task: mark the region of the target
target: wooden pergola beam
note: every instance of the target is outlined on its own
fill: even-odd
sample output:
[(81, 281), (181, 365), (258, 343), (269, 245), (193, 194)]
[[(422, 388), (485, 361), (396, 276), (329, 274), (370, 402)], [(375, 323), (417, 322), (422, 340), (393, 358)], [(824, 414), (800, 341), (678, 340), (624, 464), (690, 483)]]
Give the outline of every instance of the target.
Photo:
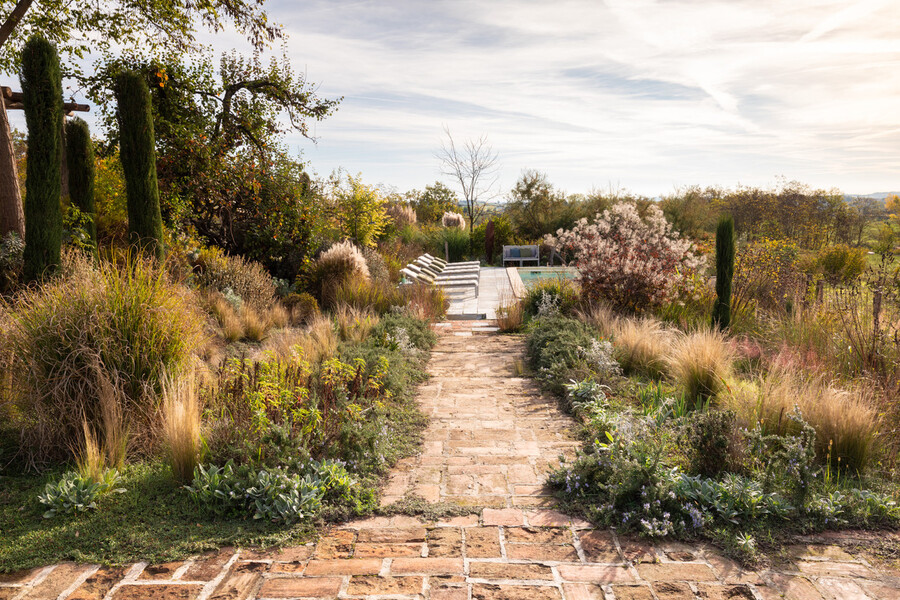
[[(11, 88), (3, 86), (0, 89), (7, 110), (19, 110), (23, 109), (24, 96), (22, 92), (14, 92)], [(71, 102), (63, 102), (63, 109), (66, 113), (81, 112), (90, 112), (90, 106), (86, 104), (82, 104)]]

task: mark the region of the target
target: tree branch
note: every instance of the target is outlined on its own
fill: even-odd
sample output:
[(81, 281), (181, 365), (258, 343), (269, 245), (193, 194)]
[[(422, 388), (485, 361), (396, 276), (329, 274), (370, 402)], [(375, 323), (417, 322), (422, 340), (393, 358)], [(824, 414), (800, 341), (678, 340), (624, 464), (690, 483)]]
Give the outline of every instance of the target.
[(29, 8), (34, 0), (18, 0), (12, 12), (0, 28), (0, 48), (4, 45)]

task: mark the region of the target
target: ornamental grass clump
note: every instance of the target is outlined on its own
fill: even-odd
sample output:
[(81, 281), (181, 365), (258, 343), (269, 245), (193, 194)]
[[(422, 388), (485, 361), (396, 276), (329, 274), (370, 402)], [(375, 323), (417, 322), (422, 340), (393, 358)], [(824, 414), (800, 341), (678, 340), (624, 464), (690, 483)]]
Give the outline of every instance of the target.
[(201, 410), (198, 392), (195, 382), (194, 374), (190, 373), (179, 379), (168, 377), (163, 382), (162, 404), (163, 430), (168, 458), (173, 476), (178, 482), (187, 483), (191, 481), (195, 468), (199, 463), (201, 448)]
[(692, 401), (695, 407), (718, 396), (726, 387), (726, 379), (731, 375), (734, 353), (725, 335), (718, 331), (708, 329), (687, 333), (676, 339), (672, 345), (667, 361), (667, 369), (671, 376), (680, 387), (688, 400)]
[(218, 247), (199, 250), (192, 259), (195, 280), (203, 288), (214, 290), (226, 295), (230, 293), (235, 295), (242, 301), (250, 304), (259, 310), (266, 310), (275, 302), (276, 287), (271, 277), (259, 263), (247, 260), (242, 257), (225, 255)]
[(448, 211), (443, 214), (441, 221), (444, 228), (455, 228), (461, 230), (465, 230), (466, 226), (465, 218), (462, 214), (450, 211)]
[(164, 271), (150, 261), (131, 256), (121, 267), (104, 261), (95, 266), (89, 257), (75, 257), (67, 274), (44, 285), (24, 291), (10, 308), (4, 345), (9, 357), (14, 405), (21, 416), (22, 450), (34, 465), (63, 457), (82, 440), (82, 421), (86, 419), (95, 431), (102, 431), (102, 397), (104, 381), (110, 381), (121, 390), (122, 418), (131, 433), (131, 446), (138, 452), (153, 450), (159, 429), (154, 398), (159, 393), (164, 372), (176, 375), (184, 371), (205, 342), (204, 318), (191, 291), (170, 282)]
[(758, 423), (766, 435), (784, 435), (796, 433), (796, 424), (786, 417), (797, 407), (816, 433), (816, 455), (819, 462), (854, 475), (863, 474), (873, 459), (881, 420), (870, 391), (864, 388), (843, 389), (821, 376), (803, 376), (791, 368), (773, 368), (757, 381), (735, 386), (723, 399), (725, 405), (736, 413), (741, 424), (749, 428)]
[(364, 342), (369, 336), (379, 321), (379, 317), (370, 309), (359, 309), (346, 304), (341, 304), (334, 311), (334, 318), (339, 336), (342, 341), (360, 344)]
[(682, 295), (695, 293), (691, 288), (692, 277), (703, 265), (704, 259), (695, 253), (691, 241), (679, 237), (666, 220), (661, 210), (653, 205), (649, 206), (642, 217), (634, 203), (620, 202), (598, 215), (592, 224), (583, 218), (569, 231), (559, 230), (555, 236), (547, 236), (546, 243), (566, 256), (572, 256), (580, 273), (582, 293), (586, 300), (593, 302), (604, 300), (615, 310), (636, 313), (640, 313), (671, 301)]
[(323, 307), (330, 307), (334, 305), (337, 299), (336, 295), (339, 289), (346, 284), (370, 280), (370, 273), (365, 256), (352, 242), (346, 240), (332, 246), (321, 255), (314, 264), (309, 275), (309, 289)]
[(614, 335), (614, 355), (626, 375), (645, 375), (654, 379), (661, 379), (667, 372), (666, 357), (675, 339), (675, 334), (658, 320), (650, 318), (621, 318), (613, 325)]
[(386, 208), (386, 212), (393, 222), (395, 227), (399, 229), (415, 224), (417, 221), (417, 216), (415, 211), (409, 204), (391, 204)]

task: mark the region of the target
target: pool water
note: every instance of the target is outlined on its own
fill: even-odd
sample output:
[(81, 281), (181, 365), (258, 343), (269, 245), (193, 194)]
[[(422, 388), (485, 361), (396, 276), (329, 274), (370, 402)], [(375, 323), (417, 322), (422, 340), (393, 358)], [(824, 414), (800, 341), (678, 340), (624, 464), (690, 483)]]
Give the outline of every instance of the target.
[(566, 267), (545, 267), (535, 268), (521, 267), (516, 270), (522, 282), (527, 288), (531, 288), (545, 280), (561, 279), (572, 280), (576, 278), (577, 272), (574, 268)]

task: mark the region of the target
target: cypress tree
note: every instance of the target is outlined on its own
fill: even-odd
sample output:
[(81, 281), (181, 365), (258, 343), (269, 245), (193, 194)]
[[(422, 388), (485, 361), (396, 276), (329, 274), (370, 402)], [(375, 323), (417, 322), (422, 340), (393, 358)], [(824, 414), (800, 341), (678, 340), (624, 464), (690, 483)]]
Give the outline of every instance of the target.
[(24, 273), (26, 281), (34, 281), (51, 272), (59, 265), (62, 233), (62, 218), (60, 201), (63, 104), (60, 65), (55, 47), (42, 36), (34, 35), (25, 44), (22, 53), (21, 81), (27, 130), (27, 149), (25, 223)]
[(85, 121), (79, 118), (74, 118), (66, 124), (66, 154), (68, 165), (69, 196), (71, 201), (90, 221), (87, 225), (87, 232), (95, 250), (97, 247), (97, 240), (94, 186), (95, 174), (94, 153), (88, 125)]
[(124, 72), (116, 78), (117, 113), (119, 129), (120, 157), (125, 177), (129, 230), (133, 242), (137, 243), (159, 258), (163, 259), (163, 232), (157, 178), (154, 129), (152, 117), (150, 92), (146, 82), (140, 74), (133, 72)]
[(493, 219), (488, 221), (485, 230), (485, 251), (488, 265), (493, 265), (494, 243), (495, 231), (495, 227)]
[(713, 326), (723, 330), (730, 326), (731, 312), (731, 297), (735, 255), (734, 224), (732, 217), (726, 216), (719, 220), (716, 233), (716, 292), (717, 296), (713, 307), (712, 322)]

